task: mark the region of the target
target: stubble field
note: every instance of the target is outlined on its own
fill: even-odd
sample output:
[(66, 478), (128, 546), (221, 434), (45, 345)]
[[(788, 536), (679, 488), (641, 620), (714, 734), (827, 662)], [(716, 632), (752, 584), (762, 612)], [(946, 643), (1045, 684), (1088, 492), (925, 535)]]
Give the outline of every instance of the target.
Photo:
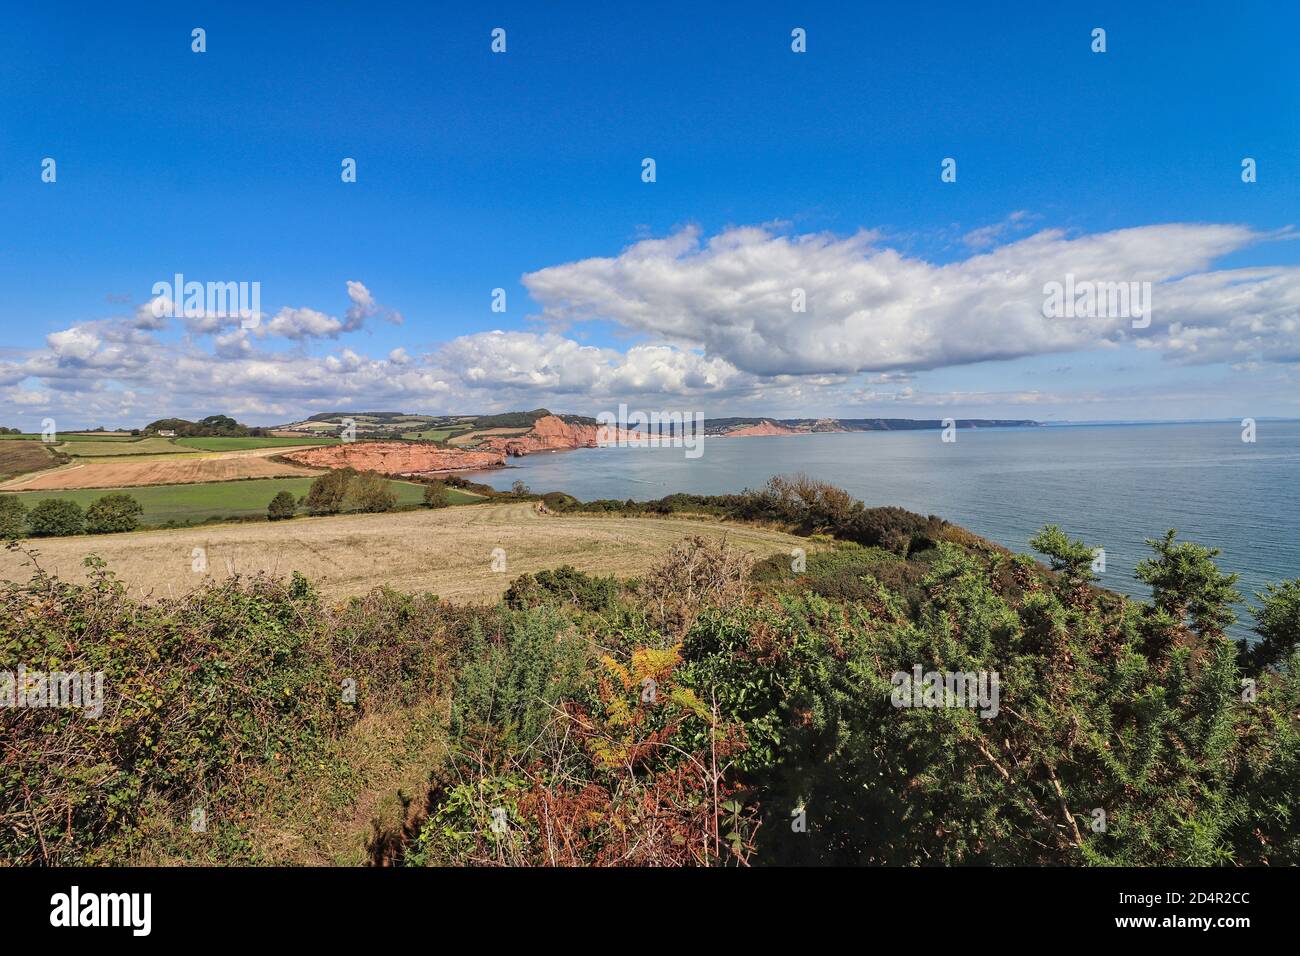
[[(262, 571), (285, 578), (295, 570), (304, 573), (326, 596), (334, 599), (363, 594), (380, 585), (466, 602), (494, 602), (517, 575), (568, 564), (588, 573), (630, 576), (642, 573), (676, 542), (692, 534), (726, 541), (760, 558), (809, 546), (809, 540), (774, 531), (719, 522), (673, 518), (632, 518), (574, 515), (541, 515), (532, 503), (509, 503), (386, 514), (294, 519), (288, 522), (231, 525), (86, 537), (41, 539), (25, 542), (39, 552), (40, 566), (69, 580), (84, 580), (83, 558), (94, 552), (134, 591), (163, 596), (183, 593), (209, 580)], [(30, 573), (20, 553), (0, 551), (0, 579), (25, 581)], [(507, 566), (503, 572), (492, 571), (493, 549), (504, 548)], [(195, 548), (203, 549), (208, 572), (192, 571)]]

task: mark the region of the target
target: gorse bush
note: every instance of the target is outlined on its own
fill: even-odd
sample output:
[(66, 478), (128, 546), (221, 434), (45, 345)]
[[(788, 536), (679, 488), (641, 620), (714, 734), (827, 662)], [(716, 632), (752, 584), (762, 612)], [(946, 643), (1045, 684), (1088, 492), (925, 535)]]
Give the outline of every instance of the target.
[(1300, 648), (1300, 578), (1266, 586), (1265, 592), (1255, 594), (1260, 603), (1256, 631), (1262, 640), (1252, 648), (1243, 647), (1242, 652), (1249, 655), (1256, 669), (1278, 666), (1290, 659)]
[(676, 636), (683, 633), (703, 607), (742, 600), (749, 592), (749, 579), (754, 559), (746, 552), (732, 547), (724, 541), (718, 542), (693, 535), (677, 543), (644, 575), (639, 588), (644, 607), (649, 611), (655, 624), (664, 632)]
[[(1300, 831), (1286, 793), (1300, 783), (1295, 709), (1300, 699), (1294, 659), (1286, 676), (1261, 674), (1259, 697), (1244, 700), (1234, 645), (1218, 636), (1207, 644), (1194, 623), (1091, 589), (1082, 590), (1065, 574), (1051, 584), (1024, 558), (1010, 559), (1016, 587), (990, 586), (990, 573), (1006, 559), (985, 560), (944, 542), (924, 581), (926, 599), (915, 613), (882, 587), (875, 598), (838, 605), (812, 595), (790, 597), (779, 607), (743, 606), (699, 619), (682, 647), (698, 679), (729, 690), (720, 700), (724, 715), (742, 721), (754, 758), (745, 762), (746, 780), (766, 797), (758, 856), (777, 863), (936, 863), (1279, 864), (1300, 861)], [(892, 676), (920, 665), (924, 671), (999, 672), (1001, 701), (991, 719), (962, 707), (898, 708), (891, 702)], [(1186, 591), (1180, 599), (1215, 617), (1216, 572), (1202, 551), (1162, 549), (1147, 573), (1203, 583), (1201, 603)], [(807, 812), (807, 834), (792, 834), (788, 818), (795, 807)]]

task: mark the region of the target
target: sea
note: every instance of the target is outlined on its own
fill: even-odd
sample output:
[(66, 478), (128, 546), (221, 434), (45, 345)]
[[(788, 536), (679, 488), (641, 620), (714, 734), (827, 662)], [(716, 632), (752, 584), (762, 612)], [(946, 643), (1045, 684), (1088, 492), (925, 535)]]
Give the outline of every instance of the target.
[[(509, 460), (509, 467), (469, 476), (504, 491), (521, 479), (535, 492), (564, 491), (583, 500), (602, 498), (649, 500), (677, 492), (716, 494), (760, 487), (771, 475), (803, 473), (845, 488), (871, 506), (892, 505), (944, 518), (1014, 550), (1032, 554), (1027, 542), (1042, 525), (1054, 524), (1106, 553), (1100, 585), (1138, 597), (1149, 597), (1149, 590), (1133, 576), (1137, 561), (1152, 554), (1145, 541), (1176, 528), (1179, 538), (1220, 549), (1219, 567), (1240, 575), (1238, 586), (1249, 605), (1265, 584), (1300, 576), (1300, 421), (1259, 420), (1251, 442), (1240, 422), (1059, 425), (957, 430), (955, 442), (943, 442), (941, 431), (883, 431), (705, 439), (701, 455), (689, 458), (684, 448), (612, 447), (545, 453)], [(1232, 636), (1248, 637), (1252, 619), (1243, 603)]]

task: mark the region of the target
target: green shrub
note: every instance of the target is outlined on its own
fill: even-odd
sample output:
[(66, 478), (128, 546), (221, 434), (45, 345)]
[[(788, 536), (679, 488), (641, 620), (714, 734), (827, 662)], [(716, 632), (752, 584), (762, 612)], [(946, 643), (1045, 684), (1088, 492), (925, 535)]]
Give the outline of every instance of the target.
[(587, 643), (567, 626), (564, 618), (553, 609), (508, 614), (491, 633), (477, 620), (472, 621), (458, 661), (458, 675), (451, 714), (453, 732), (461, 738), (491, 740), (498, 745), (519, 745), (533, 739), (554, 715), (554, 707), (566, 698), (573, 699), (590, 679), (584, 670), (591, 654)]
[(27, 518), (28, 510), (20, 499), (12, 495), (0, 495), (0, 540), (9, 540), (23, 537), (27, 532)]
[(357, 472), (351, 467), (331, 470), (313, 481), (303, 502), (310, 514), (315, 515), (338, 514), (343, 510), (350, 484)]
[(445, 482), (439, 481), (433, 481), (425, 485), (423, 492), (423, 505), (428, 508), (444, 508), (450, 505), (450, 497), (449, 490)]
[(557, 569), (522, 575), (514, 580), (504, 596), (505, 603), (511, 608), (522, 609), (552, 604), (569, 604), (585, 610), (597, 612), (610, 610), (616, 602), (620, 589), (617, 579), (610, 577), (593, 577), (566, 565)]
[(272, 521), (291, 519), (295, 516), (297, 505), (294, 495), (288, 491), (280, 491), (274, 497), (268, 506), (268, 519)]
[[(81, 709), (0, 707), (0, 736), (9, 744), (0, 796), (0, 817), (22, 823), (0, 828), (0, 860), (12, 865), (100, 865), (139, 861), (141, 853), (194, 859), (198, 862), (255, 863), (244, 822), (325, 772), (342, 773), (330, 744), (359, 719), (445, 693), (463, 616), (435, 599), (378, 591), (336, 609), (323, 604), (299, 575), (288, 586), (265, 578), (231, 580), (201, 588), (181, 598), (139, 603), (92, 557), (88, 586), (66, 584), (38, 573), (28, 584), (0, 586), (0, 643), (8, 661), (38, 662), (44, 671), (103, 673), (102, 713), (89, 716)], [(191, 809), (206, 808), (209, 830), (199, 843), (188, 844)]]
[(397, 506), (397, 496), (390, 488), (389, 481), (383, 476), (370, 471), (353, 474), (348, 484), (345, 499), (346, 510), (373, 513), (389, 512)]
[[(1062, 573), (1050, 583), (1026, 558), (1007, 559), (942, 543), (932, 555), (915, 608), (882, 586), (874, 602), (841, 604), (810, 593), (788, 595), (780, 605), (738, 606), (700, 616), (682, 646), (694, 687), (714, 693), (723, 716), (743, 722), (747, 738), (746, 779), (765, 805), (757, 858), (774, 863), (934, 864), (1275, 865), (1300, 860), (1300, 827), (1286, 795), (1300, 785), (1300, 736), (1292, 716), (1300, 697), (1299, 654), (1287, 674), (1261, 677), (1258, 698), (1244, 704), (1235, 647), (1218, 633), (1232, 595), (1230, 581), (1213, 567), (1210, 550), (1176, 543), (1169, 537), (1151, 542), (1156, 555), (1140, 573), (1160, 587), (1152, 603), (1134, 606)], [(924, 671), (999, 674), (999, 705), (986, 717), (972, 707), (896, 707), (896, 675)], [(1090, 550), (1047, 531), (1035, 540), (1078, 569)], [(796, 842), (787, 838), (791, 807), (808, 811), (807, 835)]]
[(1300, 647), (1300, 578), (1266, 586), (1265, 592), (1255, 594), (1261, 603), (1254, 613), (1256, 620), (1255, 632), (1262, 638), (1249, 652), (1256, 668), (1279, 666), (1287, 661)]
[(67, 536), (82, 534), (84, 530), (85, 516), (81, 507), (74, 501), (67, 499), (43, 499), (34, 506), (28, 515), (28, 527), (32, 537)]
[(140, 517), (143, 513), (143, 506), (129, 494), (113, 493), (101, 497), (92, 502), (85, 514), (86, 530), (92, 534), (124, 532), (134, 530), (138, 527)]
[(552, 512), (563, 513), (575, 510), (581, 503), (574, 497), (561, 492), (551, 492), (544, 495), (542, 499), (546, 508)]

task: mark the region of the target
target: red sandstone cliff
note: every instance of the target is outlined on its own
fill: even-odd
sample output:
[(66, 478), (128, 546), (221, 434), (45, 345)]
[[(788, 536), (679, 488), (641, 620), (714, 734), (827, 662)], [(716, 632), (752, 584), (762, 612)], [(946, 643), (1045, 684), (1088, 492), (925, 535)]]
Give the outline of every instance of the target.
[(518, 436), (485, 436), (475, 449), (441, 448), (423, 442), (366, 441), (314, 448), (285, 454), (283, 458), (305, 465), (328, 468), (348, 467), (390, 475), (482, 469), (503, 465), (506, 456), (521, 456), (537, 452), (596, 447), (602, 443), (634, 443), (646, 440), (644, 436), (615, 427), (568, 423), (557, 416), (549, 415), (538, 419), (526, 434)]
[(494, 436), (486, 438), (480, 447), (493, 449), (504, 455), (519, 456), (541, 451), (564, 450), (588, 447), (597, 447), (601, 442), (612, 443), (620, 440), (633, 442), (643, 440), (635, 434), (612, 427), (598, 425), (570, 424), (557, 416), (549, 415), (538, 419), (527, 434), (514, 437)]
[(431, 444), (388, 441), (363, 441), (315, 448), (283, 454), (284, 458), (298, 463), (315, 467), (334, 468), (351, 467), (360, 471), (372, 471), (387, 475), (394, 475), (492, 468), (504, 464), (504, 454), (497, 450), (472, 450), (438, 448)]

